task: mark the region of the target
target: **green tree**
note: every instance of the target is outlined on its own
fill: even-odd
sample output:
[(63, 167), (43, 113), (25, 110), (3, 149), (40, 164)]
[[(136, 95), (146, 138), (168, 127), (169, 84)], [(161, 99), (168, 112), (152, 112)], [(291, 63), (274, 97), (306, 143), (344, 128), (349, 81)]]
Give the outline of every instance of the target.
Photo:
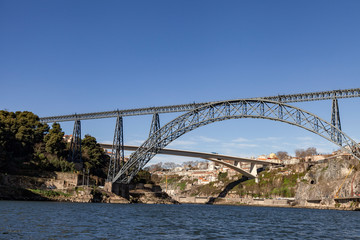
[(66, 148), (66, 144), (64, 140), (63, 141), (64, 133), (61, 128), (59, 123), (54, 123), (48, 134), (44, 136), (45, 148), (46, 152), (53, 154), (56, 154), (60, 159), (60, 157), (64, 157)]
[(21, 167), (23, 162), (29, 161), (33, 158), (34, 146), (38, 143), (42, 142), (44, 134), (48, 131), (49, 128), (47, 124), (41, 123), (38, 116), (30, 112), (25, 111), (23, 112), (16, 112), (0, 111), (0, 165), (2, 171), (15, 171)]
[(82, 152), (84, 164), (85, 169), (89, 169), (92, 174), (102, 177), (106, 177), (107, 173), (107, 168), (109, 161), (109, 156), (105, 154), (104, 150), (103, 150), (97, 142), (95, 137), (93, 137), (89, 135), (85, 135), (84, 139), (82, 141)]
[(226, 181), (228, 174), (227, 172), (222, 173), (224, 172), (219, 172), (218, 176), (218, 180), (220, 181), (224, 181), (222, 182)]
[(134, 183), (142, 183), (146, 184), (150, 183), (154, 183), (151, 179), (151, 173), (148, 171), (144, 170), (140, 170), (137, 174), (132, 180), (131, 182)]

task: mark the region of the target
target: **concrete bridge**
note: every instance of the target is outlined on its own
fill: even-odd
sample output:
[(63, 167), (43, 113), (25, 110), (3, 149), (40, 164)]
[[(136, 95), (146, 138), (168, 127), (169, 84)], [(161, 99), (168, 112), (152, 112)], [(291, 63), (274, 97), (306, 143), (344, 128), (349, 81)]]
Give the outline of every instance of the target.
[[(279, 163), (269, 161), (259, 160), (247, 158), (237, 157), (224, 155), (211, 153), (188, 151), (172, 149), (162, 149), (157, 152), (157, 154), (172, 155), (188, 157), (205, 159), (211, 161), (221, 164), (242, 174), (250, 179), (253, 179), (257, 177), (257, 165), (279, 165)], [(250, 163), (250, 172), (247, 171), (241, 168), (240, 162)], [(135, 146), (124, 145), (124, 150), (132, 151), (136, 151), (139, 147)], [(112, 144), (106, 144), (100, 143), (100, 146), (105, 149), (112, 149)], [(234, 162), (234, 164), (229, 163), (224, 160), (230, 160)]]

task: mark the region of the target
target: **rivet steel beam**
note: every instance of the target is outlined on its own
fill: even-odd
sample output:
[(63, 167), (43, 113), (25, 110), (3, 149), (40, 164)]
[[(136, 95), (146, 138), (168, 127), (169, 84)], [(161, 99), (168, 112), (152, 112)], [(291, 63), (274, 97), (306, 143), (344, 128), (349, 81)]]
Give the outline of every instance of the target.
[[(340, 146), (339, 141), (334, 141), (331, 136), (333, 132), (341, 138), (344, 145), (343, 149), (353, 155), (356, 159), (360, 160), (360, 152), (359, 145), (352, 139), (335, 126), (313, 114), (296, 107), (280, 102), (271, 101), (262, 99), (239, 99), (241, 100), (224, 101), (210, 104), (188, 112), (176, 118), (168, 123), (159, 130), (160, 134), (155, 143), (151, 136), (131, 155), (129, 159), (120, 170), (112, 181), (115, 182), (129, 183), (134, 176), (155, 156), (157, 151), (162, 149), (179, 137), (199, 127), (216, 122), (228, 119), (251, 118), (257, 118), (278, 121), (297, 126), (314, 133)], [(246, 114), (244, 111), (244, 106), (246, 106)]]
[(81, 124), (80, 120), (76, 120), (74, 124), (73, 134), (71, 139), (69, 155), (68, 160), (70, 162), (74, 162), (78, 169), (79, 170), (81, 170), (82, 166), (82, 162), (81, 145)]
[(112, 180), (123, 165), (124, 163), (124, 149), (123, 128), (123, 119), (121, 116), (117, 116), (116, 124), (114, 136), (112, 148), (112, 153), (110, 157), (110, 160), (108, 172), (107, 181), (112, 181)]
[(155, 141), (159, 141), (157, 139), (160, 135), (159, 129), (161, 128), (160, 125), (160, 120), (159, 115), (158, 113), (154, 113), (153, 116), (151, 125), (149, 135), (150, 138), (151, 136), (152, 141), (157, 142)]
[[(337, 98), (333, 98), (332, 105), (332, 110), (331, 121), (332, 125), (336, 127), (340, 130), (341, 130), (341, 125), (339, 109), (338, 102)], [(334, 129), (336, 128), (332, 128), (332, 139), (333, 141), (337, 141), (341, 146), (342, 144), (342, 139), (340, 134)]]
[[(164, 113), (185, 112), (193, 110), (197, 108), (211, 104), (215, 103), (217, 102), (205, 102), (201, 103), (197, 103), (177, 105), (143, 108), (98, 112), (78, 114), (64, 115), (45, 117), (40, 118), (41, 122), (47, 123), (56, 122), (73, 121), (77, 119), (82, 120), (94, 119), (107, 118), (113, 118), (119, 115), (125, 117), (125, 116), (148, 115), (156, 113)], [(313, 101), (333, 99), (335, 97), (338, 99), (347, 98), (351, 98), (360, 97), (360, 88), (353, 88), (355, 89), (350, 89), (327, 91), (306, 93), (296, 94), (282, 95), (266, 97), (250, 98), (253, 99), (264, 99), (272, 101), (276, 101), (285, 103), (298, 102)], [(246, 106), (245, 106), (243, 111), (247, 111)]]

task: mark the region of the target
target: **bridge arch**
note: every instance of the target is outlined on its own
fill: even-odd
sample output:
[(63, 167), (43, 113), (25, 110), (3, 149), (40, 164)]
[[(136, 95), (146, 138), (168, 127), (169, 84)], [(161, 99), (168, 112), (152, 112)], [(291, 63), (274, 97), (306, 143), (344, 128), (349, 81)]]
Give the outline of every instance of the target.
[(241, 100), (224, 101), (212, 103), (190, 111), (176, 118), (168, 123), (156, 132), (151, 135), (135, 152), (131, 154), (130, 159), (124, 165), (112, 180), (112, 182), (116, 182), (129, 183), (134, 176), (156, 155), (158, 151), (164, 148), (170, 143), (184, 134), (202, 126), (212, 123), (229, 119), (252, 118), (257, 118), (278, 121), (290, 124), (307, 130), (316, 134), (341, 147), (344, 145), (344, 148), (356, 158), (360, 161), (360, 150), (358, 144), (339, 129), (326, 121), (313, 114), (296, 107), (280, 102), (272, 101), (261, 99), (239, 99)]

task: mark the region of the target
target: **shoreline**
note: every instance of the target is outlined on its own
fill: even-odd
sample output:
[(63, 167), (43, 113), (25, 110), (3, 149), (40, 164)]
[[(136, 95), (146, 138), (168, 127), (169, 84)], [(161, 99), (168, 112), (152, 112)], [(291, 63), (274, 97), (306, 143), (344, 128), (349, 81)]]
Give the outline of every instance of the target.
[(352, 211), (360, 211), (360, 207), (346, 207), (324, 206), (326, 205), (318, 206), (294, 205), (286, 204), (288, 205), (272, 204), (274, 205), (268, 204), (257, 204), (235, 203), (218, 203), (220, 202), (214, 203), (202, 203), (180, 202), (174, 202), (170, 203), (160, 202), (136, 202), (126, 201), (128, 202), (122, 201), (115, 202), (107, 201), (72, 201), (69, 199), (49, 199), (43, 198), (23, 199), (17, 198), (19, 199), (0, 199), (0, 202), (5, 201), (15, 201), (38, 202), (51, 202), (74, 203), (89, 203), (89, 204), (93, 203), (116, 204), (146, 204), (150, 205), (155, 204), (161, 204), (165, 205), (172, 204), (180, 204), (188, 205), (186, 204), (195, 205), (209, 205), (232, 206), (236, 206), (255, 207), (278, 208), (287, 208), (308, 209), (329, 210)]
[[(297, 205), (293, 206), (289, 205), (268, 205), (250, 204), (239, 204), (233, 203), (235, 204), (225, 203), (218, 203), (216, 204), (211, 204), (214, 205), (221, 205), (236, 206), (240, 206), (259, 207), (263, 207), (282, 208), (290, 208), (307, 209), (311, 209), (328, 210), (332, 210), (351, 211), (360, 211), (360, 207), (353, 209), (343, 207), (338, 208), (330, 206), (303, 206)], [(183, 204), (185, 204), (184, 202)]]
[(229, 198), (217, 198), (211, 202), (209, 197), (205, 198), (205, 197), (199, 198), (203, 200), (200, 202), (196, 202), (196, 197), (191, 197), (186, 200), (194, 200), (192, 201), (184, 201), (178, 200), (180, 204), (199, 204), (218, 205), (241, 206), (269, 207), (292, 208), (312, 209), (331, 210), (357, 211), (360, 211), (359, 199), (346, 199), (348, 200), (340, 199), (333, 199), (333, 204), (321, 204), (319, 200), (319, 204), (305, 202), (305, 205), (300, 203), (294, 199), (262, 199), (240, 198), (235, 199)]

